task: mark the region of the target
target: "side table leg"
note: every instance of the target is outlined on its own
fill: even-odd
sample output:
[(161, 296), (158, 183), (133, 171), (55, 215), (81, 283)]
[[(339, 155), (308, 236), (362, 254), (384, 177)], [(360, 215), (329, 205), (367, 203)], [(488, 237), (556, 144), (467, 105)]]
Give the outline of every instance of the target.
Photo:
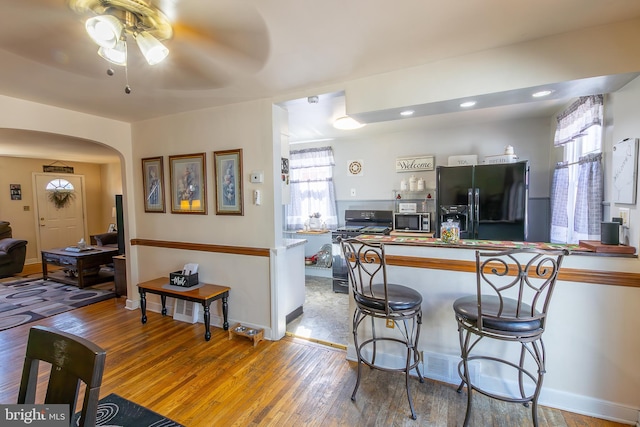
[(202, 305), (203, 305), (204, 312), (203, 314), (205, 329), (205, 341), (209, 341), (211, 337), (210, 326), (210, 307), (211, 301), (207, 302), (203, 301)]
[(139, 293), (141, 298), (140, 302), (142, 315), (141, 320), (142, 324), (144, 324), (147, 322), (146, 309), (146, 293), (143, 289), (139, 289)]
[(166, 297), (165, 295), (161, 295), (162, 310), (161, 312), (164, 317), (167, 313), (166, 304)]
[(222, 300), (223, 321), (223, 327), (225, 331), (229, 329), (228, 316), (228, 297), (223, 297)]
[(78, 287), (81, 289), (85, 288), (84, 287), (84, 263), (82, 258), (79, 258), (76, 265), (78, 274)]
[(48, 279), (48, 266), (44, 254), (42, 257), (42, 267), (43, 279), (46, 280)]

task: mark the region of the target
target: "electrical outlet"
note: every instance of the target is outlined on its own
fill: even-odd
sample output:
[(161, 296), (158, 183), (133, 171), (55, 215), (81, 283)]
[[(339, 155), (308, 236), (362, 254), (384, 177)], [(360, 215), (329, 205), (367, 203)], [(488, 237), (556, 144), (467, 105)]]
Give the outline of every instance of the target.
[(424, 362), (424, 353), (425, 352), (421, 351), (419, 353), (419, 360), (420, 362)]
[(622, 218), (622, 225), (625, 227), (629, 227), (629, 208), (619, 208), (619, 217)]
[(355, 188), (351, 188), (350, 193), (351, 196), (354, 197), (356, 196), (356, 190)]
[(389, 328), (393, 329), (395, 326), (395, 324), (393, 320), (391, 319), (387, 319), (386, 322), (386, 327)]

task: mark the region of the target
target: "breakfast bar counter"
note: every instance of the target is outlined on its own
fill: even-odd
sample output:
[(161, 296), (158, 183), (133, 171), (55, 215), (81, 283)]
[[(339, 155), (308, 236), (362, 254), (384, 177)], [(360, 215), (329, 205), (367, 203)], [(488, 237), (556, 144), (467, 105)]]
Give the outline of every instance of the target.
[[(640, 298), (640, 260), (634, 255), (602, 254), (578, 245), (556, 245), (525, 242), (505, 242), (460, 240), (452, 245), (430, 237), (405, 236), (359, 235), (358, 239), (385, 243), (388, 281), (415, 289), (421, 294), (423, 317), (418, 349), (424, 357), (424, 372), (427, 377), (459, 385), (458, 364), (460, 360), (460, 342), (453, 308), (454, 300), (476, 293), (475, 250), (497, 250), (518, 247), (537, 247), (545, 249), (568, 249), (571, 253), (564, 258), (550, 307), (547, 332), (544, 343), (549, 355), (545, 385), (539, 401), (541, 405), (573, 407), (586, 412), (600, 411), (608, 416), (623, 419), (637, 418), (637, 412), (630, 414), (621, 402), (632, 408), (640, 378), (640, 372), (637, 368), (637, 350), (640, 345), (640, 336), (632, 331), (640, 330), (640, 317), (636, 315)], [(473, 366), (474, 372), (482, 384), (494, 385), (498, 391), (503, 383), (494, 366)], [(503, 346), (490, 349), (498, 357), (518, 357), (519, 349)], [(378, 349), (380, 360), (388, 360), (389, 366), (396, 366), (393, 353), (385, 349)], [(356, 360), (353, 338), (348, 340), (347, 359)], [(377, 331), (394, 337), (397, 329), (388, 329), (382, 321)], [(350, 308), (352, 313), (355, 306), (351, 297)]]
[(537, 242), (497, 241), (464, 239), (451, 243), (445, 242), (438, 238), (407, 235), (359, 235), (358, 239), (383, 243), (387, 246), (387, 264), (397, 266), (467, 272), (475, 272), (474, 250), (503, 250), (521, 248), (533, 248), (545, 250), (567, 250), (571, 255), (565, 259), (560, 276), (561, 280), (586, 283), (640, 287), (640, 276), (638, 264), (638, 256), (628, 252), (635, 251), (634, 247), (618, 245), (620, 252), (607, 252), (595, 249), (589, 245), (543, 243)]

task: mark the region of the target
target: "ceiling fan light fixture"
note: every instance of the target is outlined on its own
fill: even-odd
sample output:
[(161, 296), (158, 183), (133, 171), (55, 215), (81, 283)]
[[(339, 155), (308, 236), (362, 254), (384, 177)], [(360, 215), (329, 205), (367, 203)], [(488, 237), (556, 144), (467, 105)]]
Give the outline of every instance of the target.
[(135, 35), (137, 44), (140, 50), (149, 64), (154, 65), (164, 60), (169, 55), (169, 50), (158, 40), (154, 36), (147, 32), (141, 32)]
[(112, 63), (121, 66), (127, 66), (127, 47), (125, 39), (120, 39), (113, 48), (100, 47), (98, 51), (99, 56)]
[(99, 15), (88, 19), (85, 24), (87, 32), (93, 41), (101, 47), (110, 48), (114, 48), (119, 40), (124, 28), (123, 24), (117, 17), (110, 15)]
[(345, 130), (352, 130), (361, 128), (365, 126), (365, 125), (352, 118), (348, 116), (344, 116), (339, 118), (334, 121), (333, 126), (338, 129)]

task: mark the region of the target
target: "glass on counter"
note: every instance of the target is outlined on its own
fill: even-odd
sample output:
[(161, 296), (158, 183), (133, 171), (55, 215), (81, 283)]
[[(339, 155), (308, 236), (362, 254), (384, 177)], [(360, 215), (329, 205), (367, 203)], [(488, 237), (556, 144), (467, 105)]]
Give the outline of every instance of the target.
[(452, 219), (448, 219), (447, 222), (441, 225), (441, 241), (448, 243), (453, 243), (459, 241), (460, 237), (460, 227), (458, 221), (453, 221)]

